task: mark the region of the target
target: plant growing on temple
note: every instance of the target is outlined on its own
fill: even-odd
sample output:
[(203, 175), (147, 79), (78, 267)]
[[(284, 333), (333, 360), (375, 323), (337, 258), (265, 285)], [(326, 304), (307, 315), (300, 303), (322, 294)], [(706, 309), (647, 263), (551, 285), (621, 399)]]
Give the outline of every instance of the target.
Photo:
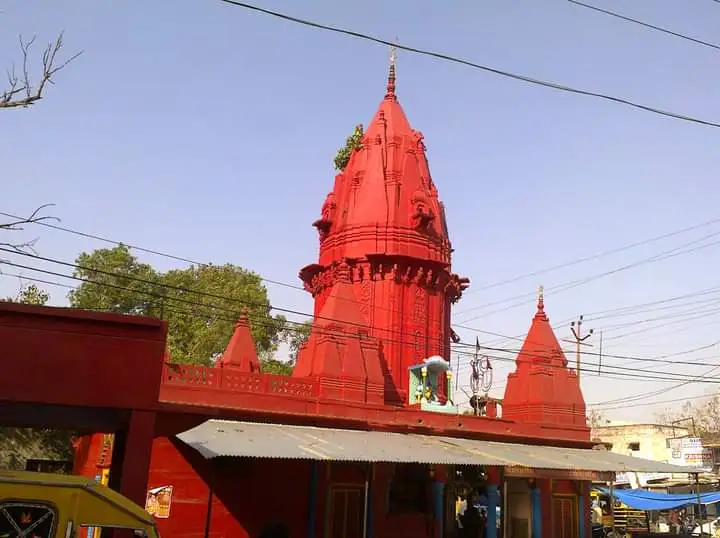
[(355, 127), (353, 132), (347, 139), (344, 147), (343, 147), (338, 150), (334, 159), (334, 165), (336, 170), (342, 172), (346, 167), (349, 161), (353, 151), (360, 149), (362, 146), (361, 141), (364, 133), (363, 126), (360, 124)]
[(243, 311), (247, 312), (252, 332), (262, 364), (272, 359), (280, 343), (284, 338), (285, 316), (273, 315), (266, 288), (261, 277), (257, 274), (233, 264), (193, 266), (162, 272), (138, 260), (127, 246), (120, 245), (111, 249), (99, 249), (89, 253), (83, 253), (77, 258), (74, 276), (83, 281), (68, 297), (72, 307), (162, 318), (168, 322), (168, 349), (173, 362), (209, 365), (226, 347), (234, 330), (235, 323)]

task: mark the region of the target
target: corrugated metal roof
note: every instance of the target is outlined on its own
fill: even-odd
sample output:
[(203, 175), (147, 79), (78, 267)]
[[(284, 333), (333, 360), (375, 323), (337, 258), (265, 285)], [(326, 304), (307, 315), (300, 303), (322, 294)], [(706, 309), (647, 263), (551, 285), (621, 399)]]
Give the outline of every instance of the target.
[(424, 435), (324, 428), (215, 420), (208, 421), (176, 436), (182, 441), (195, 449), (208, 459), (221, 456), (249, 457), (279, 459), (306, 459), (313, 460), (478, 465), (606, 472), (651, 472), (684, 473), (691, 472), (688, 468), (599, 450), (539, 446)]

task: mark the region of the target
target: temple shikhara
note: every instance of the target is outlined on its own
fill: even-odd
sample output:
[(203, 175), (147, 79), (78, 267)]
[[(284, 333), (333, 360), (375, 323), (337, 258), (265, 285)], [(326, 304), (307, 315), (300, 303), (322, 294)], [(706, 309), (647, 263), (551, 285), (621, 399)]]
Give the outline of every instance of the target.
[(83, 433), (76, 442), (74, 472), (103, 481), (154, 515), (163, 538), (255, 538), (270, 525), (286, 525), (292, 537), (343, 538), (460, 537), (467, 526), (482, 525), (486, 537), (590, 538), (589, 490), (592, 481), (612, 481), (614, 471), (643, 470), (644, 460), (592, 449), (578, 373), (571, 369), (550, 324), (543, 294), (539, 293), (536, 313), (527, 312), (530, 327), (501, 401), (484, 398), (476, 413), (466, 414), (457, 406), (451, 362), (451, 310), (471, 281), (453, 272), (451, 243), (439, 187), (431, 175), (424, 135), (412, 127), (398, 99), (393, 59), (384, 96), (345, 168), (339, 173), (314, 218), (309, 207), (308, 232), (318, 234), (317, 261), (300, 269), (299, 277), (314, 300), (312, 331), (299, 353), (291, 377), (262, 373), (247, 317), (240, 318), (226, 350), (213, 367), (174, 364), (166, 352), (166, 324), (160, 320), (56, 308), (0, 303), (0, 354), (10, 365), (0, 383), (0, 418), (3, 424), (71, 428)]

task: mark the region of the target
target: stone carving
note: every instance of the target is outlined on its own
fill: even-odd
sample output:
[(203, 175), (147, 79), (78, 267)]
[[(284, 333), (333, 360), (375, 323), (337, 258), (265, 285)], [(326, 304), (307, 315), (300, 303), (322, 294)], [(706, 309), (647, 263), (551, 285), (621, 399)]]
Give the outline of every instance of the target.
[(320, 241), (323, 241), (327, 236), (334, 221), (336, 210), (336, 204), (334, 192), (330, 192), (327, 196), (321, 208), (321, 218), (313, 222), (313, 226), (317, 228), (320, 236)]
[(411, 199), (412, 209), (411, 218), (411, 222), (414, 228), (419, 231), (428, 231), (435, 218), (427, 197), (422, 191), (415, 191)]

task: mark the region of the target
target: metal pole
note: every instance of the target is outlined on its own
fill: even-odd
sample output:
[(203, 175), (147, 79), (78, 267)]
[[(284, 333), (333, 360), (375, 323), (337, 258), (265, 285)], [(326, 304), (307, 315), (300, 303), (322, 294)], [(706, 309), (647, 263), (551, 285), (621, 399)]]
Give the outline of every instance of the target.
[(502, 537), (504, 538), (508, 537), (507, 525), (508, 519), (508, 501), (507, 480), (503, 480), (503, 502), (501, 507), (502, 523)]
[(583, 315), (580, 315), (577, 321), (571, 322), (571, 331), (574, 337), (576, 346), (576, 369), (577, 377), (580, 378), (581, 366), (581, 346), (583, 342), (592, 336), (593, 332), (591, 328), (586, 336), (582, 336)]
[(610, 484), (610, 500), (609, 498), (610, 503), (611, 525), (613, 536), (615, 536), (615, 527), (614, 498), (614, 479)]
[(698, 514), (697, 516), (700, 522), (700, 535), (702, 535), (702, 517), (701, 519), (702, 511), (702, 502), (700, 490), (699, 472), (695, 474), (695, 482), (697, 501), (697, 506)]
[(365, 477), (364, 491), (363, 526), (363, 538), (367, 538), (368, 532), (368, 523), (369, 501), (368, 497), (369, 495), (369, 483), (370, 475), (372, 471), (372, 464), (371, 462), (366, 470)]

